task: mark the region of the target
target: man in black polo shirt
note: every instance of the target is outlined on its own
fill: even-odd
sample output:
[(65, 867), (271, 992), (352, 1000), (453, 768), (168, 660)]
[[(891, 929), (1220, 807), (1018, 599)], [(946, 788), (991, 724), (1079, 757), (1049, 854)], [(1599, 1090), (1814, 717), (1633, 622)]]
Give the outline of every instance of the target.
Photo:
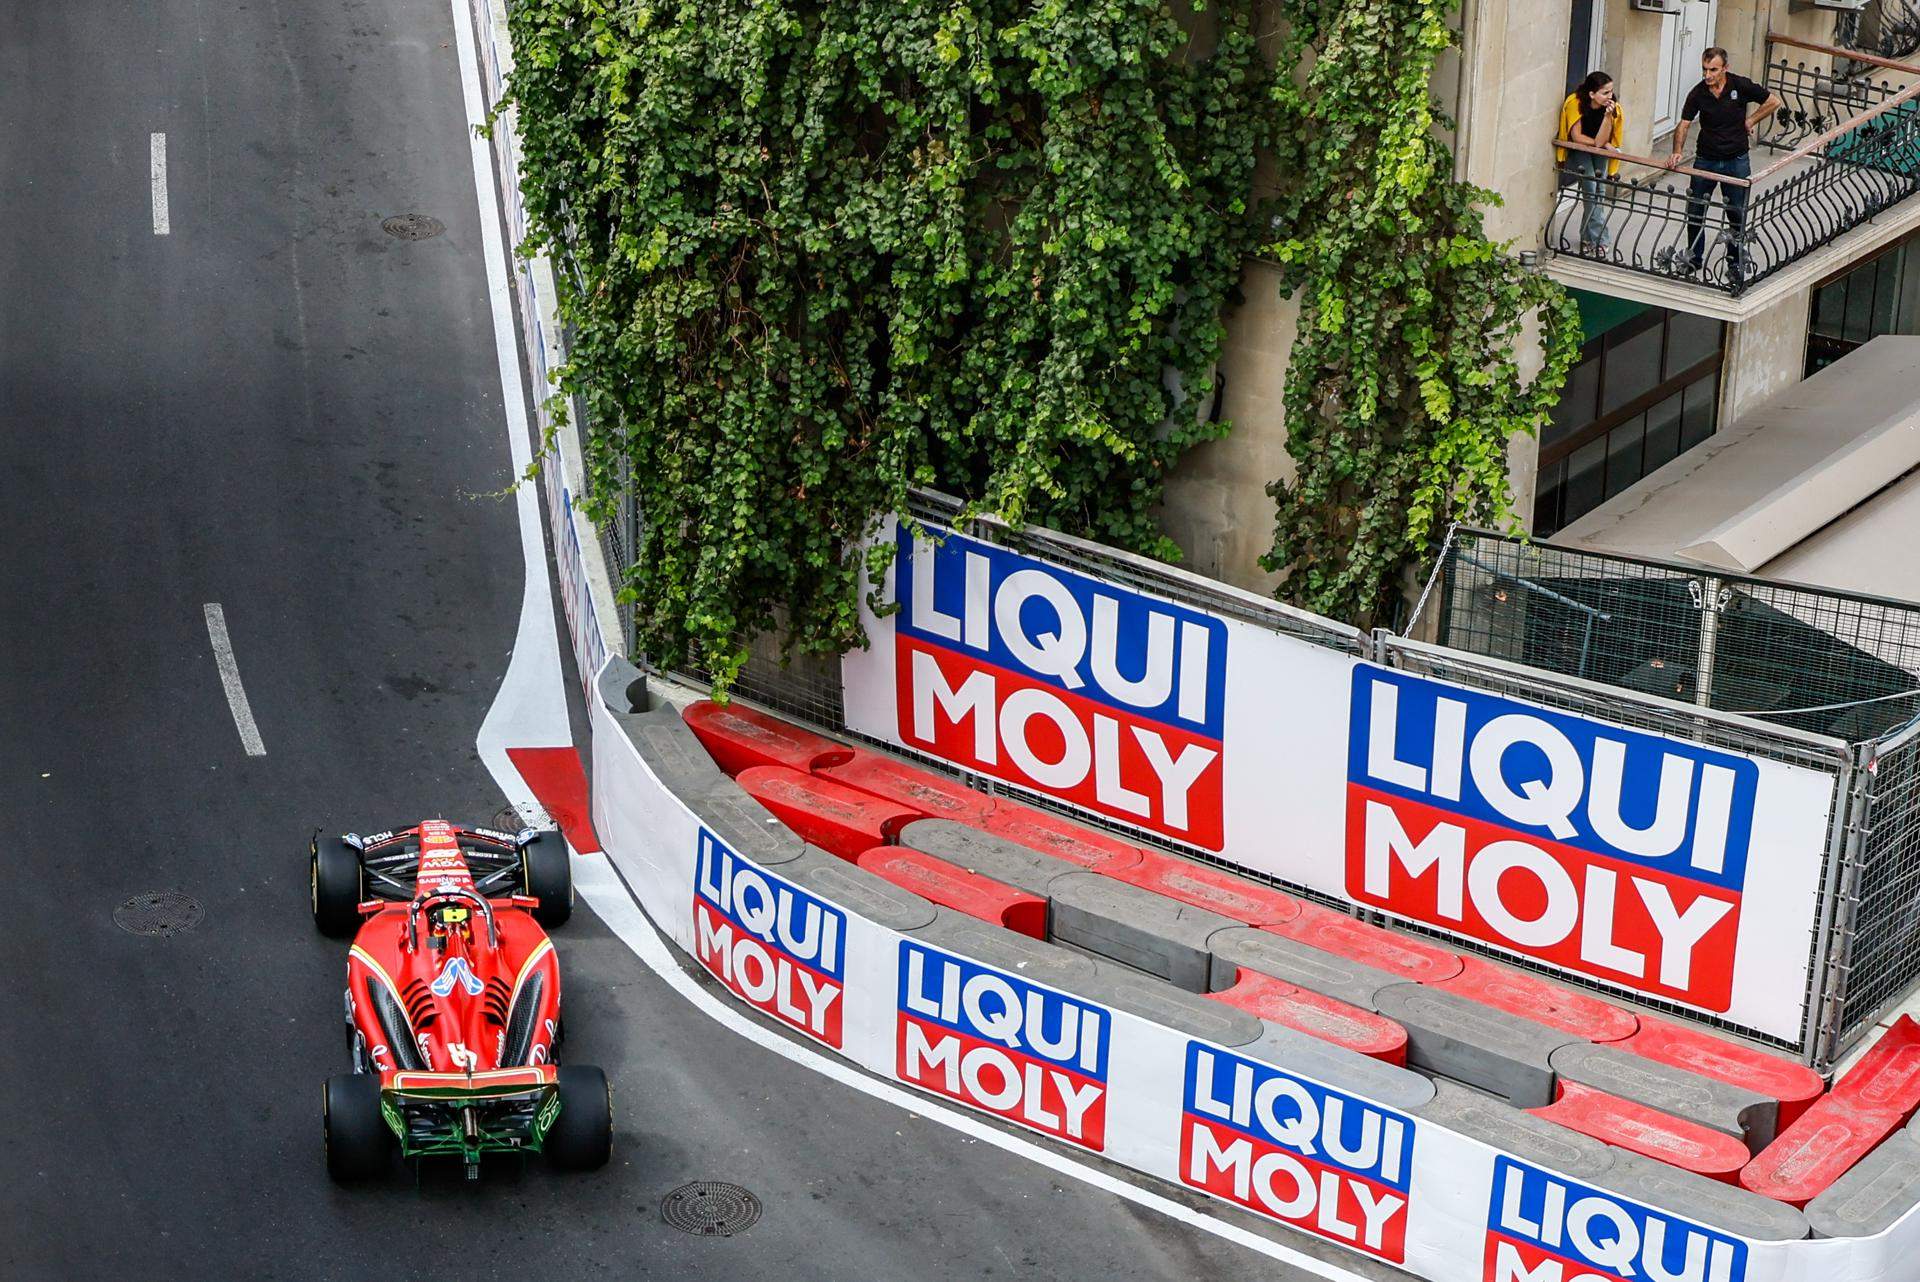
[[(1674, 135), (1670, 166), (1683, 164), (1685, 140), (1695, 119), (1700, 121), (1700, 134), (1693, 168), (1744, 180), (1750, 177), (1749, 148), (1756, 127), (1782, 105), (1780, 98), (1763, 86), (1728, 71), (1726, 49), (1713, 47), (1703, 53), (1703, 79), (1687, 94)], [(1701, 272), (1704, 262), (1704, 215), (1716, 185), (1725, 196), (1728, 229), (1732, 243), (1729, 255), (1731, 273), (1736, 282), (1746, 269), (1742, 245), (1749, 189), (1744, 183), (1717, 182), (1706, 176), (1691, 177), (1687, 209), (1688, 237), (1688, 266), (1693, 273)]]

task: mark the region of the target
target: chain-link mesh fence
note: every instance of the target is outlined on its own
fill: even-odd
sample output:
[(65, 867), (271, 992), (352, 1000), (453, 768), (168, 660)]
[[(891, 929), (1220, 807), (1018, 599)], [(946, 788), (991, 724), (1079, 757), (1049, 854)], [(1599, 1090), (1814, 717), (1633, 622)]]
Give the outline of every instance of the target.
[(1440, 644), (1472, 654), (1501, 658), (1631, 691), (1755, 718), (1852, 742), (1874, 738), (1909, 722), (1920, 709), (1920, 609), (1902, 603), (1671, 564), (1538, 544), (1480, 532), (1458, 531), (1439, 564), (1427, 607), (1439, 611), (1434, 634)]

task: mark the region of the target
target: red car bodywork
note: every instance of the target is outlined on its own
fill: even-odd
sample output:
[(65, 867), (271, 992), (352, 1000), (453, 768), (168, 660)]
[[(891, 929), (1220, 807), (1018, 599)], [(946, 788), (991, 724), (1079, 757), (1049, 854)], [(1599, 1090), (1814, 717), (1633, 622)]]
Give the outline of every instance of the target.
[[(359, 1064), (378, 1074), (383, 1090), (416, 1088), (427, 1079), (396, 1082), (396, 1075), (419, 1073), (491, 1074), (496, 1069), (532, 1069), (542, 1083), (554, 1080), (551, 1062), (559, 1032), (560, 986), (557, 958), (549, 936), (530, 911), (536, 901), (521, 895), (489, 899), (478, 894), (460, 839), (493, 838), (435, 820), (372, 840), (365, 853), (375, 857), (382, 845), (418, 839), (420, 860), (415, 899), (410, 903), (369, 901), (360, 906), (365, 917), (348, 955), (347, 1011)], [(528, 1079), (523, 1072), (490, 1078), (503, 1086)]]

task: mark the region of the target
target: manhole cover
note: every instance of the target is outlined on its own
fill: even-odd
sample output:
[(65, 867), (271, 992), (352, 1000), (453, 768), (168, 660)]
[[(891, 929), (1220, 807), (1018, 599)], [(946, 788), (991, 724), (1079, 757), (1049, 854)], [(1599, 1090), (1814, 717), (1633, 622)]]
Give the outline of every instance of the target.
[(204, 910), (196, 900), (178, 891), (165, 891), (136, 895), (114, 910), (113, 919), (118, 926), (131, 933), (147, 936), (168, 936), (190, 930), (200, 923)]
[(431, 238), (442, 234), (446, 228), (441, 222), (429, 216), (421, 214), (405, 214), (384, 219), (381, 226), (386, 233), (399, 239), (416, 241)]
[(686, 1232), (704, 1236), (730, 1236), (750, 1228), (760, 1217), (761, 1205), (757, 1197), (744, 1187), (732, 1183), (713, 1181), (694, 1181), (674, 1190), (662, 1200), (662, 1215), (667, 1224)]

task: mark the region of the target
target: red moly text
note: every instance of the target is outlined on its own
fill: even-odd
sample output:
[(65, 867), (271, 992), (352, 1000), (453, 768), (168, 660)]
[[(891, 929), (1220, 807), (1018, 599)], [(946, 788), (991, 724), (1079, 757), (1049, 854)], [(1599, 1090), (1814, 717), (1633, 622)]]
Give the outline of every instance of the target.
[(1363, 1252), (1397, 1263), (1404, 1261), (1414, 1127), (1409, 1119), (1363, 1100), (1199, 1042), (1189, 1042), (1179, 1160), (1181, 1180), (1191, 1186)]
[(908, 939), (901, 942), (895, 1071), (902, 1080), (1096, 1151), (1104, 1149), (1110, 1014), (1105, 1009)]
[(697, 855), (693, 910), (696, 959), (738, 996), (759, 1009), (835, 1048), (842, 1047), (845, 916), (839, 909), (737, 855), (711, 833), (702, 828)]
[(1221, 620), (954, 534), (916, 541), (902, 529), (897, 553), (896, 701), (903, 741), (973, 769), (1213, 850), (1222, 845), (1222, 727), (1227, 633)]
[(1399, 673), (1362, 667), (1355, 670), (1350, 731), (1346, 880), (1352, 898), (1574, 970), (1716, 1011), (1728, 1009), (1759, 768), (1749, 759)]

